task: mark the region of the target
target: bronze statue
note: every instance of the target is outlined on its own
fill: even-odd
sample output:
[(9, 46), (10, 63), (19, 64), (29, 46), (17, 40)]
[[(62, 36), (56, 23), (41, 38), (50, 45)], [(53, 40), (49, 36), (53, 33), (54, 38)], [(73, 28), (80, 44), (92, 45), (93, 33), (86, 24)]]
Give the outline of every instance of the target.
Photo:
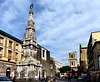
[(33, 9), (33, 2), (30, 6), (30, 9)]

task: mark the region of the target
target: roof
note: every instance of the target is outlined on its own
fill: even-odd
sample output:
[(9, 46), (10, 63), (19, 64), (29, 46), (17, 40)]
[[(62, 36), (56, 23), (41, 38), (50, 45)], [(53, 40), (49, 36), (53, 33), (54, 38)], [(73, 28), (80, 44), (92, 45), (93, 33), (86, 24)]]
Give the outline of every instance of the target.
[(100, 31), (96, 31), (94, 32), (91, 33), (95, 33), (100, 32)]
[(54, 60), (54, 58), (50, 57), (50, 60)]
[(63, 65), (63, 64), (55, 60), (55, 62), (59, 63)]
[(24, 43), (22, 41), (11, 35), (1, 30), (0, 29), (0, 34), (9, 38), (21, 44)]
[(88, 44), (81, 44), (81, 48), (87, 48)]

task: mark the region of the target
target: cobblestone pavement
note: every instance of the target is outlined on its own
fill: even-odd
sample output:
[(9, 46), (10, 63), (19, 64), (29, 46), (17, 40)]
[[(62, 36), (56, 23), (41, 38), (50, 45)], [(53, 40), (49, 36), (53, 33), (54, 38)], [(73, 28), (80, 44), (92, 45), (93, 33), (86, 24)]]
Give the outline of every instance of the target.
[(58, 82), (85, 82), (83, 81), (77, 81), (77, 79), (76, 78), (72, 78), (71, 81), (68, 81), (68, 79), (59, 79)]
[[(58, 81), (56, 82), (85, 82), (83, 81), (77, 81), (77, 79), (76, 78), (72, 78), (71, 81), (68, 81), (68, 79), (58, 79)], [(24, 80), (18, 80), (14, 82), (41, 82), (43, 81), (34, 80), (30, 81)]]
[(30, 81), (22, 80), (18, 80), (14, 82), (43, 82), (41, 81), (34, 80)]

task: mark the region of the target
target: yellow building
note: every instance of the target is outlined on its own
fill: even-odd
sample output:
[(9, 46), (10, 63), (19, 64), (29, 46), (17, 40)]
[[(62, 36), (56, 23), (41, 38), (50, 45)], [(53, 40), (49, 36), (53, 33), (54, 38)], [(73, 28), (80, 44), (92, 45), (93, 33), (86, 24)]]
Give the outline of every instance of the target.
[(80, 44), (80, 63), (81, 71), (86, 72), (87, 72), (88, 67), (87, 54), (87, 44)]
[(16, 64), (20, 59), (21, 61), (21, 55), (23, 54), (22, 51), (22, 41), (7, 33), (1, 30), (0, 31), (0, 75), (9, 76), (7, 77), (13, 76), (14, 76), (14, 75), (16, 68)]
[(55, 62), (56, 70), (56, 74), (60, 73), (59, 68), (62, 68), (63, 64), (57, 61), (53, 61)]

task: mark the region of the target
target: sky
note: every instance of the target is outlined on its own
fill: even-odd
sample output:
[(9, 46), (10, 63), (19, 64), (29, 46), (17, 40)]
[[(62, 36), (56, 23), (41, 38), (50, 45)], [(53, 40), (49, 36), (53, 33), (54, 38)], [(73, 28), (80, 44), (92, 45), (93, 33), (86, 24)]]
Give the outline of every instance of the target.
[(35, 22), (35, 28), (36, 30), (35, 35), (37, 38), (37, 43), (49, 50), (50, 52), (51, 57), (52, 57), (57, 61), (63, 63), (63, 65), (68, 65), (68, 52), (75, 50), (77, 52), (78, 64), (79, 62), (79, 44), (83, 44), (88, 43), (90, 36), (91, 32), (100, 31), (100, 0), (0, 0), (0, 29), (18, 38), (19, 39), (23, 39), (24, 33), (26, 33), (26, 28), (29, 16), (30, 4), (32, 4), (33, 2), (34, 7), (33, 9), (34, 13), (33, 17)]

